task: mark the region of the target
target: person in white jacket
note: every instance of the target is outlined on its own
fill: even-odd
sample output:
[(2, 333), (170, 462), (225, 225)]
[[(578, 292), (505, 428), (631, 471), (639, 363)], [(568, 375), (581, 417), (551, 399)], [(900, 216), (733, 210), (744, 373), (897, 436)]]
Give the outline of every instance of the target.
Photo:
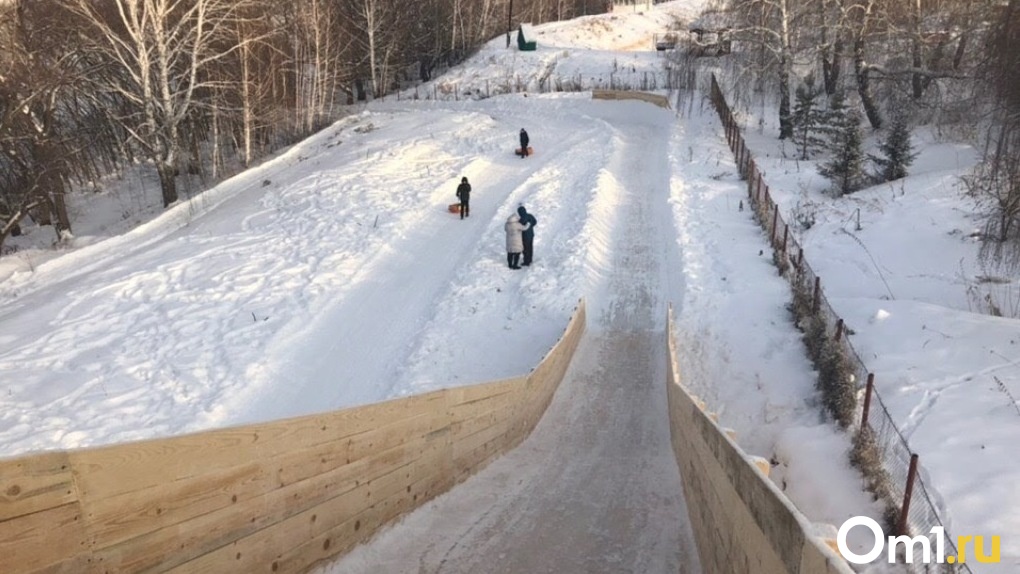
[(530, 227), (530, 224), (521, 224), (519, 214), (513, 213), (508, 218), (505, 225), (506, 237), (507, 259), (508, 265), (510, 269), (520, 269), (520, 257), (524, 247), (522, 233)]

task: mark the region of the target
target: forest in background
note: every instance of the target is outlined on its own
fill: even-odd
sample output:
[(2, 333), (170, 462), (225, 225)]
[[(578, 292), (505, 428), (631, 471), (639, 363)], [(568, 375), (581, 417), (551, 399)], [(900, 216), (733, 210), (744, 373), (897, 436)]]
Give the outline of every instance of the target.
[(724, 0), (704, 20), (734, 45), (731, 53), (720, 64), (734, 80), (728, 82), (737, 100), (747, 106), (763, 97), (778, 107), (779, 138), (792, 140), (802, 160), (817, 152), (833, 158), (826, 166), (826, 177), (842, 181), (834, 187), (837, 194), (851, 192), (877, 180), (864, 172), (861, 140), (868, 132), (878, 134), (884, 151), (890, 149), (901, 158), (879, 158), (879, 182), (906, 176), (905, 165), (889, 165), (901, 160), (909, 164), (909, 129), (926, 124), (982, 149), (984, 161), (962, 181), (968, 192), (976, 198), (985, 224), (981, 234), (983, 258), (1012, 272), (1020, 268), (1020, 0)]
[(20, 225), (27, 216), (40, 225), (52, 225), (58, 241), (74, 229), (64, 196), (75, 186), (95, 187), (102, 178), (140, 161), (150, 164), (158, 174), (164, 208), (179, 200), (178, 183), (182, 173), (218, 180), (335, 121), (347, 103), (385, 95), (405, 83), (430, 79), (433, 73), (463, 60), (485, 42), (526, 22), (540, 23), (607, 11), (607, 3), (595, 0), (300, 0), (285, 3), (266, 0), (0, 0), (0, 250), (6, 237), (20, 233)]
[[(426, 80), (470, 55), (486, 41), (514, 30), (520, 22), (539, 23), (604, 12), (611, 6), (603, 0), (302, 0), (284, 3), (265, 0), (0, 0), (0, 247), (26, 217), (54, 229), (57, 242), (74, 228), (64, 198), (72, 188), (99, 189), (102, 178), (143, 162), (157, 173), (164, 207), (177, 202), (182, 176), (215, 182), (333, 122), (352, 102), (384, 96), (399, 87)], [(727, 48), (717, 62), (729, 74), (737, 103), (765, 98), (778, 105), (779, 138), (793, 140), (803, 157), (818, 152), (861, 164), (863, 153), (837, 149), (841, 141), (859, 145), (864, 134), (849, 133), (857, 125), (903, 144), (904, 131), (921, 124), (950, 128), (954, 138), (966, 139), (984, 151), (985, 161), (963, 181), (984, 210), (983, 256), (1015, 271), (1020, 259), (1020, 0), (722, 0), (701, 19), (710, 32), (725, 35)], [(830, 162), (846, 193), (863, 186), (865, 178)], [(885, 165), (888, 177), (905, 175), (905, 165)], [(833, 117), (833, 106), (847, 117)]]

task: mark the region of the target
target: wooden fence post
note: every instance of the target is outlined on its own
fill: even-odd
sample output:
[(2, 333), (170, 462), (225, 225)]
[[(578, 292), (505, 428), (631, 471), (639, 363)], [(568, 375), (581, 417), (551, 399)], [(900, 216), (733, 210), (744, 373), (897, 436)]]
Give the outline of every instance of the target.
[(917, 470), (918, 456), (916, 453), (911, 455), (906, 487), (897, 530), (899, 535), (908, 535), (908, 527), (907, 529), (909, 509)]
[(788, 224), (784, 223), (784, 231), (781, 249), (781, 251), (785, 254), (787, 250), (788, 237), (789, 233), (788, 234), (789, 229)]
[(835, 341), (840, 342), (842, 338), (844, 330), (844, 323), (842, 318), (837, 320), (835, 336)]

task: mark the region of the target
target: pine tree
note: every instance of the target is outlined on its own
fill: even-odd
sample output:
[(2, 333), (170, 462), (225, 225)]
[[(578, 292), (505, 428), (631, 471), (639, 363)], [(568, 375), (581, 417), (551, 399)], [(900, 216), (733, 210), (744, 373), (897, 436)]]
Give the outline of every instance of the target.
[(817, 97), (820, 92), (814, 85), (814, 75), (808, 75), (804, 80), (803, 84), (797, 87), (795, 94), (795, 105), (793, 114), (794, 132), (794, 140), (800, 152), (800, 160), (808, 160), (812, 152), (821, 147), (824, 142), (818, 136), (819, 128), (823, 115), (817, 104)]
[(876, 164), (879, 170), (877, 176), (882, 181), (890, 181), (902, 178), (907, 175), (907, 169), (916, 157), (910, 139), (910, 130), (905, 113), (896, 113), (892, 119), (892, 124), (884, 140), (880, 142), (879, 146), (882, 156), (869, 155), (869, 159)]
[(833, 189), (839, 197), (861, 188), (865, 179), (864, 163), (865, 157), (862, 148), (862, 136), (860, 128), (860, 114), (854, 110), (847, 110), (842, 93), (833, 95), (827, 115), (827, 131), (828, 135), (827, 150), (831, 155), (830, 159), (819, 167), (819, 173), (831, 181), (834, 185)]

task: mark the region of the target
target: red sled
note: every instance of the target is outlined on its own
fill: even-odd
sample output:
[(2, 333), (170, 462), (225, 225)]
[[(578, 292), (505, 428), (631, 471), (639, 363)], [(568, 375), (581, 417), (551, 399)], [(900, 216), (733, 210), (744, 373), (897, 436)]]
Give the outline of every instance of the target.
[[(514, 153), (518, 156), (523, 156), (522, 148), (516, 148)], [(529, 156), (534, 154), (533, 148), (529, 145), (527, 148), (527, 155)]]
[(462, 205), (458, 202), (459, 203), (453, 203), (448, 205), (448, 211), (455, 214), (459, 214), (460, 210), (460, 205)]

